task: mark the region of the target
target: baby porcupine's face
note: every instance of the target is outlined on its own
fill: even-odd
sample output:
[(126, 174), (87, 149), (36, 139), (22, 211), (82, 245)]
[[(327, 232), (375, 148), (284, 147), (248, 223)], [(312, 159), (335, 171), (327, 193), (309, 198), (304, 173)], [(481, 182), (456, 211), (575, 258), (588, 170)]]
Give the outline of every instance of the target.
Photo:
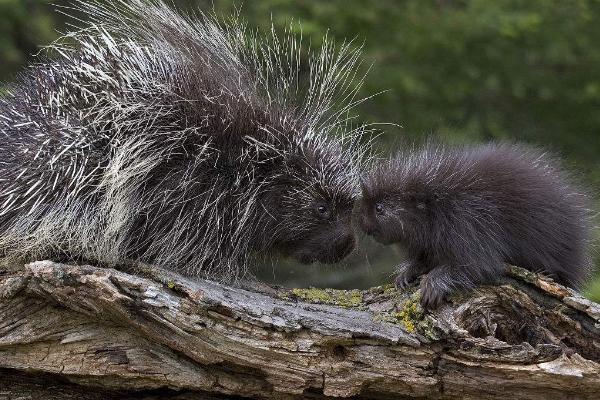
[(379, 166), (364, 177), (361, 182), (362, 196), (360, 210), (359, 223), (362, 230), (380, 243), (387, 244), (400, 242), (410, 244), (425, 236), (430, 224), (430, 218), (435, 195), (427, 191), (420, 182), (413, 180), (404, 180), (383, 166)]
[(340, 261), (353, 251), (356, 241), (352, 224), (352, 211), (358, 192), (356, 174), (350, 171), (348, 163), (341, 162), (339, 155), (325, 153), (322, 149), (317, 152), (307, 151), (296, 160), (290, 162), (272, 211), (272, 217), (276, 220), (275, 231), (276, 241), (274, 246), (276, 250), (305, 264), (314, 262), (333, 263)]

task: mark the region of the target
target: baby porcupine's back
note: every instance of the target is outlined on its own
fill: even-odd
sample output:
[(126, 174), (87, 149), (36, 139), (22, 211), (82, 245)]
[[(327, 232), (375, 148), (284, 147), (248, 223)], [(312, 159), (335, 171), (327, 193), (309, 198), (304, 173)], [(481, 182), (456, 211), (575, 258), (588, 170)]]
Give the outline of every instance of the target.
[(579, 286), (588, 274), (591, 264), (587, 249), (590, 241), (590, 214), (586, 195), (573, 183), (568, 173), (559, 167), (559, 162), (545, 152), (528, 146), (513, 144), (490, 144), (465, 148), (430, 148), (425, 151), (429, 160), (419, 167), (429, 168), (429, 181), (431, 185), (437, 185), (440, 192), (454, 201), (450, 202), (454, 212), (461, 216), (470, 215), (469, 225), (480, 228), (476, 240), (485, 240), (503, 256), (505, 262), (536, 271), (545, 271), (569, 286)]

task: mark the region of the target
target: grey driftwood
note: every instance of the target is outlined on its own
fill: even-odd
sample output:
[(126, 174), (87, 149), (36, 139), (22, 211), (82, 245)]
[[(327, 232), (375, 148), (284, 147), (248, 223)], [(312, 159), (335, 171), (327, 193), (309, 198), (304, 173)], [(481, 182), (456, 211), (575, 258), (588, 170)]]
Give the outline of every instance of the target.
[(416, 287), (401, 293), (390, 287), (379, 287), (364, 291), (269, 288), (251, 291), (201, 280), (195, 281), (164, 273), (139, 276), (120, 271), (86, 266), (72, 266), (43, 261), (26, 265), (21, 270), (0, 274), (0, 399), (219, 399), (243, 397), (267, 399), (332, 398), (385, 399), (389, 398), (476, 399), (600, 399), (600, 306), (545, 278), (510, 266), (505, 282), (452, 298), (433, 314), (420, 309)]

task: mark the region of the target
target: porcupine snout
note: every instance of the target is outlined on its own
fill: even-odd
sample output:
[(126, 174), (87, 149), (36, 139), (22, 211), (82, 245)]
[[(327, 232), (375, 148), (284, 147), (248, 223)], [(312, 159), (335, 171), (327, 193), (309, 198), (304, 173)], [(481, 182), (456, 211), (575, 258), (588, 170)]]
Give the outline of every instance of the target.
[(363, 232), (370, 236), (376, 236), (379, 231), (379, 227), (377, 222), (375, 218), (372, 214), (368, 209), (368, 204), (361, 204), (360, 210), (360, 214), (358, 220), (359, 225)]
[(352, 252), (356, 244), (356, 240), (354, 232), (351, 226), (337, 226), (328, 231), (324, 231), (312, 248), (312, 255), (313, 261), (317, 261), (329, 264), (339, 262)]
[(344, 258), (351, 253), (355, 246), (356, 242), (355, 235), (349, 231), (345, 232), (335, 240), (332, 246), (334, 258), (333, 262), (337, 262)]
[(363, 231), (368, 235), (370, 236), (374, 235), (377, 231), (377, 227), (376, 224), (371, 221), (367, 216), (361, 215), (360, 220), (360, 226)]

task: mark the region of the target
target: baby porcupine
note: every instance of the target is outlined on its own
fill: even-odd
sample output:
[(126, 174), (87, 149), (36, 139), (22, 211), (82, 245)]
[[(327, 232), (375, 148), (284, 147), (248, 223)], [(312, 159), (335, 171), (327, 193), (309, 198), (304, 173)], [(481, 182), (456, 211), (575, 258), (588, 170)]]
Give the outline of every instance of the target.
[(543, 271), (569, 286), (578, 286), (586, 276), (591, 265), (588, 253), (590, 215), (585, 196), (571, 182), (566, 172), (560, 169), (557, 162), (539, 150), (515, 144), (493, 144), (470, 147), (447, 147), (429, 144), (418, 150), (399, 154), (388, 162), (377, 165), (367, 174), (362, 183), (363, 196), (360, 223), (363, 230), (382, 243), (404, 243), (410, 260), (399, 267), (396, 283), (401, 289), (423, 274), (427, 274), (421, 282), (421, 303), (427, 307), (435, 307), (451, 292), (472, 288), (478, 284), (491, 283), (502, 274), (505, 262), (534, 271)]
[(31, 67), (0, 101), (0, 252), (9, 261), (25, 261), (42, 258), (83, 259), (111, 265), (132, 260), (152, 263), (188, 274), (234, 279), (242, 274), (251, 254), (283, 253), (304, 262), (337, 262), (352, 251), (355, 241), (350, 219), (354, 199), (359, 192), (356, 166), (361, 149), (356, 140), (362, 128), (350, 126), (348, 111), (357, 103), (355, 78), (358, 54), (347, 43), (336, 50), (330, 41), (325, 41), (320, 52), (310, 53), (309, 71), (303, 72), (300, 43), (289, 35), (258, 37), (237, 20), (227, 23), (202, 14), (192, 20), (157, 0), (114, 0), (110, 2), (77, 2), (77, 7), (92, 18), (92, 25), (68, 35), (49, 49), (53, 58)]

